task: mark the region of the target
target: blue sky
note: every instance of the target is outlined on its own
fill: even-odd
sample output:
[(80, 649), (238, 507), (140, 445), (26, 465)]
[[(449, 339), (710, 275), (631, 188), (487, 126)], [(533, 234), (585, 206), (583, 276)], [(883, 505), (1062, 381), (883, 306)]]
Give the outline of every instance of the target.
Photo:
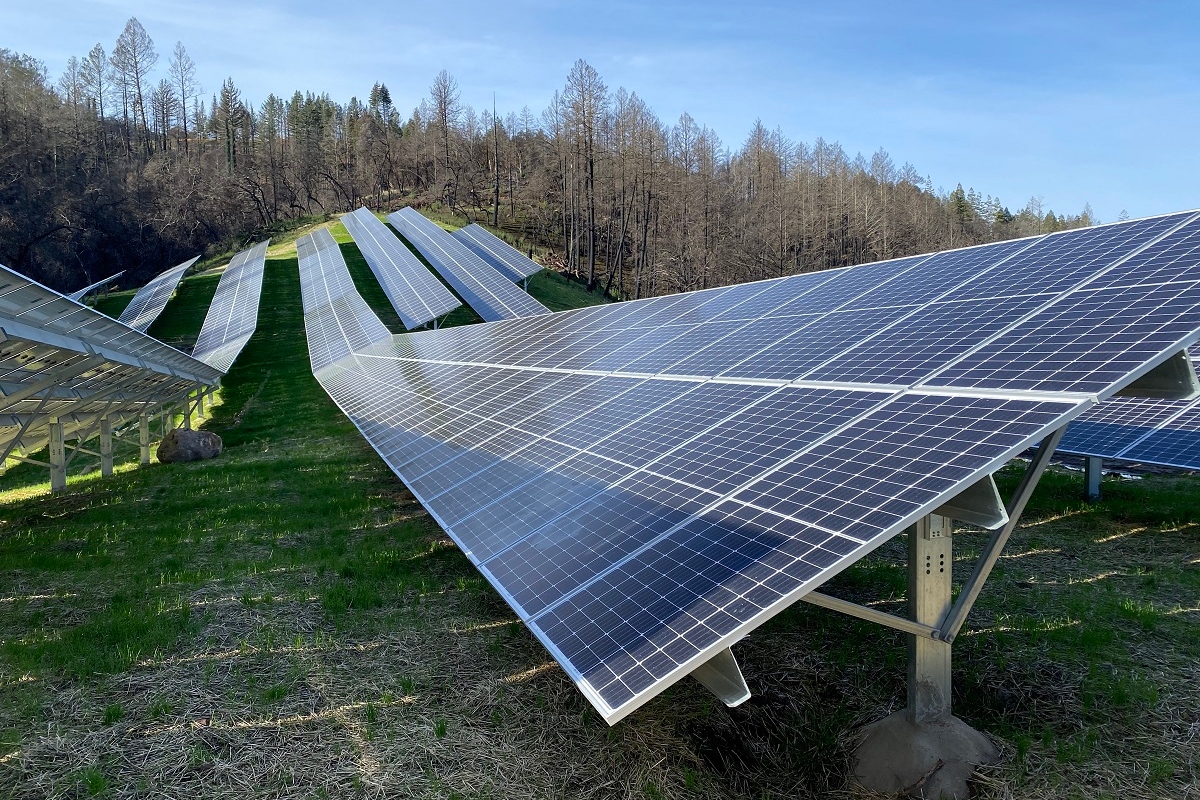
[(339, 101), (366, 96), (375, 81), (385, 82), (405, 115), (426, 93), (436, 73), (445, 68), (458, 80), (465, 104), (490, 109), (494, 91), (501, 115), (527, 106), (539, 114), (579, 57), (590, 62), (612, 90), (620, 86), (638, 93), (665, 123), (685, 112), (716, 131), (728, 148), (740, 146), (757, 118), (794, 141), (837, 140), (851, 155), (885, 148), (898, 165), (908, 162), (944, 190), (960, 184), (998, 197), (1015, 212), (1033, 195), (1058, 212), (1076, 213), (1088, 202), (1102, 221), (1113, 221), (1122, 210), (1139, 217), (1200, 206), (1200, 46), (1200, 2), (1022, 2), (971, 4), (748, 2), (569, 3), (548, 1), (358, 3), (207, 0), (204, 4), (43, 0), (5, 10), (0, 46), (34, 56), (57, 78), (70, 55), (83, 56), (97, 41), (110, 51), (128, 16), (137, 16), (157, 45), (162, 72), (175, 41), (182, 41), (197, 64), (199, 81), (210, 95), (230, 75), (248, 100), (259, 102), (271, 91), (287, 96), (297, 89), (328, 93)]

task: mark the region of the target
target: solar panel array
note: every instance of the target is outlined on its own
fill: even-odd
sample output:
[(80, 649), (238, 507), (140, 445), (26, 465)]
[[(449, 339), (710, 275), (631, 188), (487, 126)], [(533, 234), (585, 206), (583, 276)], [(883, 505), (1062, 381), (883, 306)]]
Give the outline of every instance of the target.
[(193, 351), (193, 357), (214, 367), (223, 373), (228, 371), (256, 329), (266, 253), (269, 241), (262, 241), (236, 254), (222, 274)]
[(376, 277), (396, 312), (407, 329), (419, 328), (437, 320), (460, 306), (459, 300), (437, 280), (411, 251), (373, 214), (367, 208), (360, 208), (354, 212), (344, 215), (341, 219)]
[(303, 308), (306, 320), (313, 320), (306, 327), (310, 360), (315, 371), (376, 343), (389, 341), (392, 335), (357, 292), (338, 245), (327, 228), (321, 228), (296, 240), (301, 272)]
[(51, 422), (59, 421), (68, 439), (95, 429), (101, 417), (118, 421), (164, 403), (177, 401), (199, 385), (211, 385), (220, 378), (220, 372), (138, 331), (41, 285), (5, 267), (0, 267), (0, 395), (0, 452), (6, 456), (16, 451), (32, 452), (46, 446)]
[[(1058, 447), (1058, 452), (1138, 463), (1152, 464), (1188, 469), (1200, 469), (1200, 398), (1188, 400), (1167, 400), (1155, 398), (1114, 397), (1088, 412), (1072, 423)], [(1200, 372), (1200, 362), (1193, 360), (1194, 366)]]
[(543, 267), (522, 253), (478, 224), (473, 223), (451, 233), (451, 235), (511, 281), (519, 282), (539, 272)]
[(80, 301), (87, 295), (95, 290), (100, 288), (113, 281), (124, 274), (124, 270), (117, 273), (69, 294), (65, 295), (68, 299)]
[(407, 207), (390, 215), (387, 220), (419, 250), (442, 277), (485, 321), (496, 321), (550, 313), (548, 309), (513, 283), (455, 238), (411, 207)]
[(607, 721), (615, 722), (919, 518), (936, 510), (1035, 442), (1200, 338), (1200, 259), (1187, 250), (1200, 236), (1200, 215), (1191, 212), (857, 267), (522, 319), (352, 343), (349, 331), (379, 328), (366, 306), (349, 302), (326, 260), (300, 253), (309, 341), (339, 342), (312, 350), (314, 372), (333, 399), (554, 656)]
[(139, 290), (118, 318), (122, 322), (139, 331), (146, 331), (162, 312), (188, 268), (198, 260), (199, 255), (159, 274)]

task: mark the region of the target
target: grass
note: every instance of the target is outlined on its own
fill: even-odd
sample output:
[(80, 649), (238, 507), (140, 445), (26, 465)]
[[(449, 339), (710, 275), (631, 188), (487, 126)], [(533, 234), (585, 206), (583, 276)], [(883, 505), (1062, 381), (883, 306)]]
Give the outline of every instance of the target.
[[(285, 243), (269, 252), (258, 332), (231, 371), (205, 427), (223, 436), (227, 451), (215, 462), (137, 468), (128, 462), (110, 479), (73, 474), (68, 492), (50, 498), (36, 468), (13, 468), (0, 486), (0, 797), (103, 796), (310, 797), (802, 797), (847, 796), (854, 727), (903, 705), (906, 655), (903, 635), (799, 603), (735, 648), (754, 698), (728, 710), (692, 681), (682, 681), (617, 727), (608, 728), (544, 651), (329, 401), (308, 371), (294, 249)], [(998, 739), (1006, 763), (981, 775), (976, 789), (983, 797), (1189, 797), (1198, 782), (1200, 488), (1191, 477), (1153, 476), (1137, 482), (1106, 481), (1103, 503), (1082, 503), (1080, 475), (1050, 470), (955, 646), (956, 713)], [(839, 578), (829, 592), (900, 612), (904, 601), (903, 541), (896, 541)], [(188, 277), (163, 319), (161, 335), (187, 340), (200, 325), (208, 275)], [(389, 325), (399, 324), (354, 247), (343, 245), (357, 285)], [(956, 536), (956, 576), (963, 578), (984, 537)], [(998, 480), (1010, 492), (1019, 472), (1009, 467)], [(572, 301), (578, 286), (562, 282), (562, 303)]]

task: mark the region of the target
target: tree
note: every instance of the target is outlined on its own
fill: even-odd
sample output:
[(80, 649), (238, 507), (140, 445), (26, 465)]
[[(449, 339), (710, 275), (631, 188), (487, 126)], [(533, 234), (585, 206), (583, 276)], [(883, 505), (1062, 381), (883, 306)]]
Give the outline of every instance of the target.
[(105, 101), (110, 89), (109, 84), (110, 66), (104, 49), (98, 42), (84, 59), (80, 66), (80, 80), (84, 90), (98, 112), (102, 155), (107, 165), (107, 138), (105, 108)]
[[(430, 101), (433, 117), (433, 122), (442, 145), (441, 151), (443, 168), (447, 171), (451, 171), (451, 137), (462, 113), (462, 108), (459, 102), (459, 88), (457, 82), (445, 69), (438, 73), (430, 90)], [(454, 194), (448, 181), (444, 190), (449, 205), (454, 206)]]
[[(140, 119), (143, 134), (149, 130), (146, 111), (146, 94), (145, 89), (148, 85), (150, 72), (159, 58), (152, 41), (136, 17), (130, 17), (118, 39), (112, 57), (112, 65), (118, 76), (127, 112), (131, 105), (135, 120)], [(147, 136), (146, 143), (149, 149), (149, 140)]]
[[(168, 134), (180, 108), (180, 103), (175, 94), (173, 85), (165, 79), (161, 79), (151, 95), (151, 101), (152, 117), (154, 121), (154, 131), (159, 141), (159, 148), (165, 152), (168, 148)], [(186, 113), (180, 115), (186, 121)]]
[(195, 81), (196, 66), (188, 54), (182, 43), (177, 41), (174, 48), (169, 68), (169, 72), (182, 110), (180, 116), (185, 154), (190, 156), (188, 121), (189, 101), (194, 99), (202, 90)]
[(597, 131), (607, 110), (607, 88), (594, 68), (581, 59), (576, 62), (568, 76), (564, 97), (568, 112), (567, 120), (574, 138), (574, 151), (577, 158), (581, 159), (584, 198), (587, 214), (585, 231), (588, 244), (588, 272), (587, 285), (589, 292), (596, 286), (596, 191), (595, 187)]

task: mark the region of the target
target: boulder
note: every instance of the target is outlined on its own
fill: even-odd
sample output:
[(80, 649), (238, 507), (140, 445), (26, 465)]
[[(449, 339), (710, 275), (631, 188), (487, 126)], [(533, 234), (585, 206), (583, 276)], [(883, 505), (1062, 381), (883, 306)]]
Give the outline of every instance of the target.
[(164, 463), (186, 462), (212, 458), (222, 454), (223, 444), (221, 437), (212, 432), (181, 429), (173, 429), (164, 437), (157, 450), (158, 461)]

